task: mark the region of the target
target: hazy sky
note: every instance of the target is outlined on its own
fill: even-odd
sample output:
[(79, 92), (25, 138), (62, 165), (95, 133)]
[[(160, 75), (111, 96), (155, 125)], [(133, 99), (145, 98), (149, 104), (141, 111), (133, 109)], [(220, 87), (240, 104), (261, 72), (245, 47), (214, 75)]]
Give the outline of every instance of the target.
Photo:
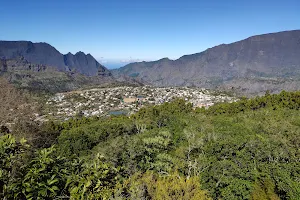
[(28, 40), (36, 42), (46, 42), (54, 46), (62, 53), (82, 51), (90, 53), (96, 58), (103, 61), (139, 59), (144, 60), (152, 60), (164, 57), (175, 59), (183, 55), (199, 52), (216, 45), (223, 43), (229, 43), (246, 38), (252, 35), (287, 30), (300, 29), (300, 0), (191, 0), (178, 1), (174, 0), (91, 0), (2, 0), (0, 6), (0, 40)]

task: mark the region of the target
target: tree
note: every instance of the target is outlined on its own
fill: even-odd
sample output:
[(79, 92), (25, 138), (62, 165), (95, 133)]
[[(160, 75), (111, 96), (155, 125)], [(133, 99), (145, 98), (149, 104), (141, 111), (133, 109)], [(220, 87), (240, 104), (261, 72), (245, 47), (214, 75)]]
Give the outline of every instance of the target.
[(208, 197), (208, 196), (206, 191), (201, 189), (200, 181), (198, 176), (194, 176), (188, 179), (181, 175), (177, 172), (173, 172), (166, 176), (161, 176), (156, 173), (152, 171), (148, 171), (142, 174), (138, 173), (132, 176), (129, 180), (125, 182), (124, 186), (129, 194), (129, 198), (125, 199), (154, 199), (175, 200), (179, 199), (184, 200), (207, 200), (212, 199)]
[(0, 137), (0, 198), (2, 199), (6, 199), (14, 196), (13, 191), (16, 187), (15, 185), (20, 183), (19, 179), (20, 175), (20, 169), (23, 164), (23, 162), (25, 154), (26, 149), (28, 149), (25, 138), (20, 141), (16, 141), (16, 140), (12, 135), (8, 134), (5, 135), (1, 136)]

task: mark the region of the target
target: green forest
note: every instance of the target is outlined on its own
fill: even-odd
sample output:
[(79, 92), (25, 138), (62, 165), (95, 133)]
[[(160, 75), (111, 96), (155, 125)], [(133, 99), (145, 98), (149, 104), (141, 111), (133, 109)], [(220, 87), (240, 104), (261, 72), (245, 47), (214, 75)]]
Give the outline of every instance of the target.
[(30, 121), (21, 121), (11, 132), (2, 126), (0, 140), (0, 199), (100, 199), (113, 200), (130, 199), (187, 200), (226, 199), (277, 200), (281, 199), (300, 200), (300, 92), (287, 92), (283, 91), (279, 94), (271, 94), (267, 93), (263, 96), (250, 99), (244, 98), (234, 103), (220, 103), (206, 109), (202, 108), (193, 109), (193, 105), (181, 99), (177, 99), (170, 103), (142, 108), (136, 113), (130, 116), (95, 117), (91, 118), (78, 117), (62, 122), (47, 122), (40, 125)]

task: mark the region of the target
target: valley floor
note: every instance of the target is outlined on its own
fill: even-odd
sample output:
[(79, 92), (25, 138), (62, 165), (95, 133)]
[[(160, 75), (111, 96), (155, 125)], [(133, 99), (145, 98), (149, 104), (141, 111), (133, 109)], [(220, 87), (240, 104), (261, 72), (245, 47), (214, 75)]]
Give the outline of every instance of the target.
[(124, 87), (104, 88), (97, 88), (86, 90), (75, 91), (64, 93), (59, 93), (49, 98), (45, 105), (47, 105), (43, 115), (37, 116), (37, 120), (42, 121), (52, 118), (66, 120), (77, 115), (88, 117), (91, 116), (103, 116), (123, 114), (131, 114), (136, 112), (141, 108), (148, 105), (159, 105), (166, 102), (169, 102), (177, 98), (181, 98), (192, 103), (194, 107), (204, 107), (206, 108), (220, 102), (231, 102), (235, 100), (235, 98), (225, 94), (213, 92), (208, 90), (199, 88), (177, 87), (166, 87), (158, 88), (150, 86), (136, 87), (122, 86)]

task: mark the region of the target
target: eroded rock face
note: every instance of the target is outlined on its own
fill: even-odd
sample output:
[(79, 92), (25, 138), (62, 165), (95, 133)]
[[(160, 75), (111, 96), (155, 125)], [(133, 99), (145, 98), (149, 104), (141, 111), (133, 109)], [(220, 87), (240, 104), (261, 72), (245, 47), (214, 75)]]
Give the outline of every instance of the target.
[(34, 72), (45, 71), (47, 68), (47, 66), (40, 64), (34, 64), (30, 62), (23, 57), (21, 55), (21, 57), (13, 59), (9, 59), (5, 60), (3, 58), (3, 62), (4, 60), (6, 64), (6, 71), (4, 72), (11, 71), (11, 72), (14, 71), (34, 71)]
[[(34, 64), (25, 59), (25, 58), (21, 56), (15, 59), (0, 59), (0, 81), (2, 76), (3, 77), (16, 86), (25, 89), (32, 91), (40, 92), (53, 93), (75, 90), (84, 86), (101, 85), (108, 84), (117, 82), (113, 78), (110, 73), (101, 68), (98, 69), (101, 70), (102, 69), (102, 74), (93, 76), (89, 76), (83, 75), (79, 73), (67, 71), (59, 71), (54, 67), (44, 65), (40, 64)], [(105, 74), (108, 73), (108, 75)]]
[(64, 55), (62, 54), (52, 46), (46, 43), (33, 43), (29, 41), (0, 41), (0, 57), (7, 59), (18, 59), (22, 57), (29, 62), (36, 65), (53, 67), (60, 71), (74, 71), (85, 75), (92, 76), (97, 76), (99, 69), (104, 72), (106, 72), (102, 74), (105, 76), (110, 76), (109, 70), (96, 61), (96, 60), (92, 55), (88, 54), (87, 55), (82, 52), (79, 52), (74, 55), (70, 53)]
[[(300, 78), (300, 29), (293, 31), (288, 31), (255, 36), (230, 44), (224, 44), (208, 49), (204, 52), (183, 56), (176, 60), (170, 60), (166, 58), (157, 61), (149, 62), (142, 62), (132, 63), (116, 70), (112, 70), (113, 75), (117, 78), (121, 78), (125, 75), (142, 81), (142, 82), (158, 86), (195, 86), (208, 88), (212, 88), (220, 86), (225, 84), (228, 85), (232, 84), (232, 87), (238, 87), (236, 80), (251, 79), (252, 81), (265, 79), (269, 82), (270, 79), (281, 79)], [(252, 83), (250, 84), (243, 84), (245, 90), (249, 89), (253, 92)]]

